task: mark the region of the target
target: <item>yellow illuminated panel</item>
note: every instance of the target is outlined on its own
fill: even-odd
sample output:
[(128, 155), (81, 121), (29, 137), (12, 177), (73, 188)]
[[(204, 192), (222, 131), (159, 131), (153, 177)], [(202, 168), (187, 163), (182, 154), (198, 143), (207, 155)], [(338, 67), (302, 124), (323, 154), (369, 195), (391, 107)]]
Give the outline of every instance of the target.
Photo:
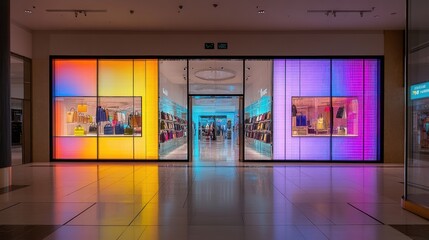
[(158, 87), (158, 60), (146, 60), (146, 92), (144, 104), (146, 105), (145, 110), (146, 110), (144, 119), (145, 119), (144, 129), (146, 142), (146, 153), (147, 159), (159, 159), (158, 150)]
[(145, 77), (146, 79), (145, 72), (146, 74), (145, 67), (146, 67), (145, 60), (134, 60), (134, 95), (137, 96), (142, 97), (142, 124), (143, 128), (142, 137), (134, 137), (134, 155), (135, 159), (146, 159), (146, 129), (143, 127), (147, 124), (145, 118), (147, 114), (146, 111), (146, 106), (145, 101), (146, 103), (145, 94), (146, 89), (145, 82)]
[(108, 136), (110, 137), (99, 137), (99, 159), (109, 159), (113, 160), (122, 159), (133, 159), (133, 137), (112, 137)]
[(98, 96), (133, 96), (133, 60), (99, 60), (98, 65)]

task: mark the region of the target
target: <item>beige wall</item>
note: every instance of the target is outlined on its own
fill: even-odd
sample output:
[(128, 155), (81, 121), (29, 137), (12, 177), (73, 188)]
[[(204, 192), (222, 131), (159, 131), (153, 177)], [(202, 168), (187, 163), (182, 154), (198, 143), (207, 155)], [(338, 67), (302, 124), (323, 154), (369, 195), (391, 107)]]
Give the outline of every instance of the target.
[(10, 26), (11, 52), (28, 58), (32, 58), (32, 33), (31, 31), (17, 25), (13, 23), (12, 22)]
[[(343, 31), (339, 32), (331, 31), (265, 32), (261, 33), (255, 32), (229, 33), (198, 33), (194, 32), (176, 33), (109, 32), (55, 32), (35, 31), (33, 35), (33, 111), (33, 159), (36, 163), (49, 161), (49, 88), (49, 55), (65, 55), (86, 56), (91, 55), (120, 56), (354, 56), (358, 55), (369, 56), (373, 55), (380, 56), (384, 54), (384, 35), (382, 31)], [(229, 50), (203, 50), (204, 42), (229, 42)]]
[(384, 145), (384, 163), (404, 163), (404, 100), (404, 31), (384, 31), (384, 50), (385, 54), (384, 59)]

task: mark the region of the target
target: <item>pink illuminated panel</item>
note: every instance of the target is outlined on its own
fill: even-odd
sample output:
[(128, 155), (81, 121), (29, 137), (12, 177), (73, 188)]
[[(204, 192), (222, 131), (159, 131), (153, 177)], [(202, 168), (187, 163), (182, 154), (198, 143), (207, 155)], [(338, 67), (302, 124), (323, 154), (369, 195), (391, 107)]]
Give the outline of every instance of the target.
[(97, 137), (55, 137), (54, 139), (55, 149), (53, 159), (97, 159)]
[(274, 67), (273, 80), (274, 84), (273, 93), (273, 99), (275, 99), (273, 107), (273, 122), (274, 126), (273, 137), (276, 141), (273, 141), (273, 160), (281, 160), (285, 159), (285, 129), (286, 125), (285, 121), (286, 111), (285, 95), (286, 91), (285, 78), (285, 68), (286, 60), (274, 60)]

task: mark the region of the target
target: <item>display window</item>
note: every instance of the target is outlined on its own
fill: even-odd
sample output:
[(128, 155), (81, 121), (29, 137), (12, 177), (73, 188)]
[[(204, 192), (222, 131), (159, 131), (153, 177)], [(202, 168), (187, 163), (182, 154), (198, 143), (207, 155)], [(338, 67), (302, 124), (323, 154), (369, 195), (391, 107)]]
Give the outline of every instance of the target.
[(245, 152), (245, 160), (271, 160), (273, 155), (273, 125), (272, 102), (273, 104), (272, 89), (273, 65), (272, 60), (254, 59), (249, 59), (245, 61), (245, 103), (244, 114)]
[(354, 137), (358, 136), (358, 99), (355, 97), (292, 97), (291, 116), (292, 114), (291, 124), (292, 132), (292, 136), (296, 137), (307, 136), (311, 137), (316, 136), (347, 136)]
[(159, 149), (159, 160), (188, 160), (188, 126), (187, 93), (187, 60), (179, 59), (164, 60), (164, 59), (159, 61), (159, 89), (158, 93), (159, 97), (158, 102), (158, 111), (154, 119), (156, 119), (159, 123), (158, 133)]
[(114, 60), (110, 59), (82, 60), (56, 59), (52, 61), (53, 73), (53, 143), (53, 159), (98, 159), (109, 160), (132, 159), (158, 159), (158, 142), (157, 131), (151, 129), (158, 126), (158, 122), (151, 120), (151, 116), (156, 115), (158, 108), (156, 103), (158, 95), (157, 72), (157, 60)]
[(279, 59), (274, 61), (274, 92), (273, 102), (274, 136), (273, 144), (274, 160), (351, 161), (378, 161), (380, 157), (379, 112), (380, 60), (376, 59)]

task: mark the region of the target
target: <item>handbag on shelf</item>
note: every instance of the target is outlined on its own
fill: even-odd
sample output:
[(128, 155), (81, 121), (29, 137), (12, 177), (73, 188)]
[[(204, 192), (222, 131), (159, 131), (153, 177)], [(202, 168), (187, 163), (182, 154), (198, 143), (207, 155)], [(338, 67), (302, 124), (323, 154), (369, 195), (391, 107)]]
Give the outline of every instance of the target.
[(88, 132), (93, 134), (97, 134), (97, 128), (98, 130), (97, 125), (96, 123), (92, 123), (89, 125), (89, 128)]
[(142, 132), (142, 127), (135, 127), (134, 129), (134, 133), (137, 134), (141, 134)]
[(87, 111), (87, 104), (78, 104), (77, 107), (77, 112), (86, 113)]
[(297, 113), (296, 120), (296, 126), (307, 126), (306, 119), (306, 115), (298, 114)]
[(74, 129), (74, 135), (77, 136), (83, 136), (85, 135), (85, 131), (83, 127), (81, 125), (77, 125)]
[(77, 114), (76, 110), (74, 108), (70, 108), (70, 109), (71, 110), (67, 111), (66, 116), (66, 122), (68, 123), (72, 123), (76, 122)]
[(161, 121), (161, 130), (164, 130), (165, 128), (165, 122), (163, 121)]
[(115, 133), (116, 135), (120, 135), (124, 134), (124, 128), (123, 124), (119, 123), (116, 125), (115, 126)]
[(140, 114), (136, 111), (134, 114), (130, 114), (129, 119), (129, 125), (131, 125), (133, 127), (141, 127), (142, 122), (142, 118)]
[(96, 114), (96, 121), (99, 122), (107, 121), (106, 113), (105, 109), (101, 108), (103, 107), (98, 106)]
[(109, 123), (105, 125), (104, 128), (104, 135), (113, 135), (113, 128), (112, 124)]
[(130, 126), (128, 125), (124, 130), (124, 135), (133, 135), (134, 131), (134, 129)]
[(324, 119), (323, 117), (319, 117), (317, 120), (316, 129), (319, 130), (325, 130), (325, 126)]
[(336, 114), (336, 118), (345, 118), (345, 111), (344, 106), (340, 107), (339, 107)]
[(297, 109), (295, 105), (292, 105), (292, 115), (294, 118), (297, 114)]

